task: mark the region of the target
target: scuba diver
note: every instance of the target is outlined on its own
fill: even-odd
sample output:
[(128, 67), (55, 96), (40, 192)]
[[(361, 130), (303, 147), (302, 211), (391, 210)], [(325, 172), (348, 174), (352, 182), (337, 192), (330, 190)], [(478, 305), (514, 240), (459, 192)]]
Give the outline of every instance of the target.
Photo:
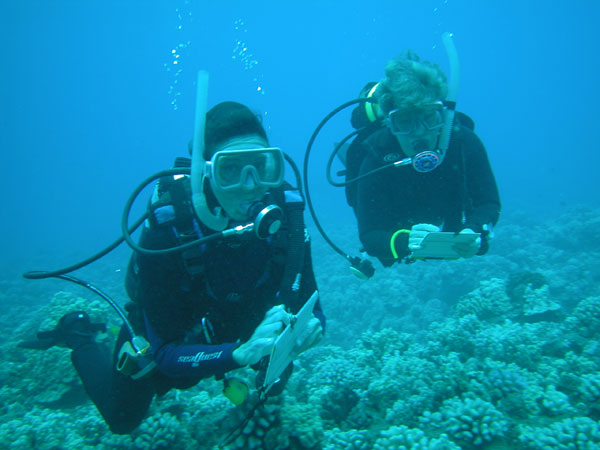
[[(120, 332), (112, 358), (95, 340), (95, 334), (103, 329), (102, 324), (93, 324), (85, 311), (74, 311), (63, 317), (54, 330), (38, 333), (38, 341), (23, 342), (22, 347), (44, 349), (56, 344), (70, 348), (72, 362), (87, 392), (113, 433), (128, 434), (144, 420), (154, 395), (163, 395), (171, 389), (186, 389), (211, 376), (224, 379), (226, 395), (237, 405), (244, 400), (244, 393), (226, 393), (230, 389), (243, 390), (237, 379), (229, 378), (227, 372), (249, 365), (257, 370), (257, 386), (264, 376), (275, 341), (317, 288), (311, 261), (310, 241), (303, 222), (304, 201), (300, 189), (291, 187), (284, 179), (285, 154), (278, 148), (270, 147), (266, 133), (258, 117), (242, 104), (228, 101), (218, 104), (205, 113), (206, 107), (197, 108), (192, 159), (178, 158), (176, 166), (158, 179), (144, 222), (139, 243), (132, 242), (126, 219), (132, 200), (126, 209), (123, 225), (125, 239), (135, 248), (128, 266), (125, 286), (131, 302), (126, 305), (128, 316)], [(325, 326), (325, 318), (318, 300), (302, 335), (293, 350), (295, 355), (319, 343)], [(286, 368), (267, 395), (278, 395), (293, 369), (286, 361)]]
[[(449, 259), (466, 258), (487, 253), (493, 228), (499, 218), (500, 202), (498, 190), (485, 148), (473, 130), (475, 125), (467, 115), (455, 111), (458, 83), (458, 59), (450, 35), (445, 32), (443, 39), (450, 59), (451, 73), (450, 83), (438, 64), (422, 60), (414, 53), (408, 52), (386, 63), (384, 80), (368, 83), (363, 89), (358, 100), (350, 101), (336, 109), (319, 125), (309, 144), (307, 155), (318, 131), (331, 116), (347, 106), (358, 103), (352, 114), (351, 123), (355, 130), (337, 145), (329, 160), (327, 175), (331, 185), (345, 187), (346, 200), (357, 218), (359, 237), (365, 251), (387, 267), (398, 261), (412, 262), (418, 259)], [(446, 235), (449, 248), (422, 258), (416, 257), (423, 248), (425, 239), (434, 235)], [(344, 181), (334, 181), (330, 175), (332, 160), (337, 155), (344, 165)], [(307, 202), (313, 214), (310, 198), (307, 187)], [(351, 144), (346, 143), (353, 137)]]

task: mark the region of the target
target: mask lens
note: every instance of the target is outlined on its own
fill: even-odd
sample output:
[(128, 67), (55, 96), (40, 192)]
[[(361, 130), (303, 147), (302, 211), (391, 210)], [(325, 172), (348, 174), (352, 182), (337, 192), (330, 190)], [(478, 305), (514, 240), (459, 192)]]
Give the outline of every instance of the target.
[(256, 185), (261, 186), (270, 187), (279, 186), (283, 180), (284, 170), (283, 157), (280, 150), (276, 148), (268, 149), (234, 150), (224, 150), (216, 153), (212, 159), (212, 173), (213, 179), (217, 187), (224, 190), (235, 189), (241, 187), (250, 176)]
[(228, 187), (240, 183), (242, 171), (245, 165), (237, 158), (229, 156), (224, 156), (219, 158), (216, 165), (217, 169), (217, 179), (219, 180), (219, 184), (223, 187)]
[(389, 118), (391, 130), (394, 134), (407, 134), (411, 133), (414, 127), (414, 117), (410, 114), (408, 114), (404, 111), (398, 110), (394, 110), (389, 113)]
[(274, 154), (267, 152), (262, 153), (257, 153), (250, 163), (250, 167), (256, 170), (256, 174), (261, 182), (268, 183), (275, 183), (279, 178), (279, 169)]
[(433, 130), (443, 126), (443, 107), (441, 103), (434, 103), (434, 104), (411, 110), (403, 110), (397, 109), (390, 112), (388, 116), (388, 123), (393, 134), (400, 135), (407, 135), (413, 133), (420, 124), (428, 130)]
[(432, 109), (423, 113), (420, 119), (427, 129), (431, 130), (439, 127), (443, 125), (443, 115), (441, 110), (436, 109)]

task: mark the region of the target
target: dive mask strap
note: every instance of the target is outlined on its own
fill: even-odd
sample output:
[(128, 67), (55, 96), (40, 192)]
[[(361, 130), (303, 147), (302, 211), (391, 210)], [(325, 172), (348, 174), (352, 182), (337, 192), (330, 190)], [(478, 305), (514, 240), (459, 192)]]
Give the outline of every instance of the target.
[(376, 90), (380, 83), (377, 83), (370, 89), (366, 96), (368, 100), (364, 105), (365, 113), (370, 123), (374, 123), (383, 116), (380, 106), (376, 102), (376, 101), (372, 98)]

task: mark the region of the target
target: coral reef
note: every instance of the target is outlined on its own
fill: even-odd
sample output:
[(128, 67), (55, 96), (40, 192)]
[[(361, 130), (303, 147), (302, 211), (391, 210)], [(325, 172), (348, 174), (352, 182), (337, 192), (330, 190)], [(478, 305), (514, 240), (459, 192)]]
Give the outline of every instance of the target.
[(327, 432), (327, 440), (322, 450), (371, 450), (373, 447), (373, 440), (369, 431), (365, 430), (361, 430), (351, 429), (347, 431), (343, 431), (337, 428), (334, 428)]
[(492, 442), (498, 438), (504, 437), (508, 429), (508, 422), (503, 414), (494, 405), (479, 398), (469, 395), (461, 397), (454, 397), (446, 400), (438, 411), (433, 413), (426, 411), (420, 419), (422, 426), (429, 428), (439, 428), (454, 441), (460, 444), (462, 449), (477, 448)]
[[(534, 220), (526, 222), (522, 215), (504, 218), (488, 256), (453, 262), (433, 261), (379, 270), (369, 282), (357, 281), (321, 241), (315, 237), (313, 258), (329, 327), (323, 343), (299, 356), (285, 392), (259, 408), (237, 438), (224, 449), (310, 450), (481, 449), (600, 449), (600, 267), (600, 247), (572, 230), (588, 230), (600, 222), (600, 211), (578, 208), (542, 226)], [(55, 283), (32, 288), (39, 301), (34, 309), (17, 300), (31, 297), (26, 284), (3, 280), (1, 297), (7, 309), (0, 322), (7, 338), (0, 346), (4, 363), (0, 369), (0, 449), (100, 449), (218, 448), (225, 436), (243, 421), (256, 399), (253, 395), (248, 403), (234, 407), (221, 394), (221, 383), (208, 379), (185, 391), (172, 391), (154, 400), (147, 418), (130, 436), (112, 435), (82, 389), (66, 349), (56, 347), (43, 352), (18, 348), (17, 342), (32, 338), (37, 330), (50, 329), (64, 313), (77, 309), (86, 310), (96, 322), (106, 322), (111, 331), (120, 327), (117, 317), (105, 303), (85, 299), (74, 290), (57, 291)], [(98, 273), (117, 283), (113, 268), (99, 264)], [(338, 238), (352, 243), (354, 229), (341, 227)], [(110, 348), (115, 336), (110, 332), (98, 337)], [(244, 368), (238, 375), (250, 381), (256, 373)], [(548, 238), (566, 235), (568, 243)]]
[(424, 432), (418, 429), (412, 429), (405, 426), (392, 426), (386, 430), (382, 431), (374, 443), (373, 450), (460, 450), (459, 446), (451, 441), (446, 434), (442, 434), (439, 438), (435, 438), (427, 437)]
[(511, 309), (511, 301), (505, 292), (506, 290), (504, 281), (502, 279), (495, 278), (481, 281), (479, 287), (462, 298), (457, 304), (455, 308), (455, 312), (457, 316), (463, 316), (469, 314), (475, 314), (479, 320), (489, 320), (505, 316)]
[(506, 293), (511, 300), (518, 303), (523, 302), (526, 290), (531, 289), (535, 290), (547, 285), (548, 282), (546, 278), (543, 274), (536, 272), (523, 271), (511, 273), (506, 284)]
[(520, 427), (519, 441), (523, 444), (526, 449), (534, 449), (549, 448), (558, 450), (579, 449), (590, 450), (599, 448), (600, 444), (600, 425), (598, 422), (586, 417), (565, 418), (546, 427), (532, 427), (524, 425)]

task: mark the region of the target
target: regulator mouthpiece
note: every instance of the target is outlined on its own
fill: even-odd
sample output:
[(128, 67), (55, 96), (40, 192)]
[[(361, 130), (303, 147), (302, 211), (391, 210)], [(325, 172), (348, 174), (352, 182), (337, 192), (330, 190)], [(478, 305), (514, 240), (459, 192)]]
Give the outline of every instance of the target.
[[(256, 217), (254, 223), (254, 230), (256, 234), (260, 239), (264, 239), (278, 232), (281, 227), (283, 218), (283, 211), (278, 205), (270, 205), (266, 206), (262, 205), (263, 207), (256, 213)], [(251, 207), (250, 210), (255, 209)]]
[(419, 153), (412, 158), (412, 165), (415, 170), (421, 173), (424, 173), (432, 171), (440, 165), (442, 161), (442, 159), (438, 153), (433, 151), (425, 151), (420, 153)]

